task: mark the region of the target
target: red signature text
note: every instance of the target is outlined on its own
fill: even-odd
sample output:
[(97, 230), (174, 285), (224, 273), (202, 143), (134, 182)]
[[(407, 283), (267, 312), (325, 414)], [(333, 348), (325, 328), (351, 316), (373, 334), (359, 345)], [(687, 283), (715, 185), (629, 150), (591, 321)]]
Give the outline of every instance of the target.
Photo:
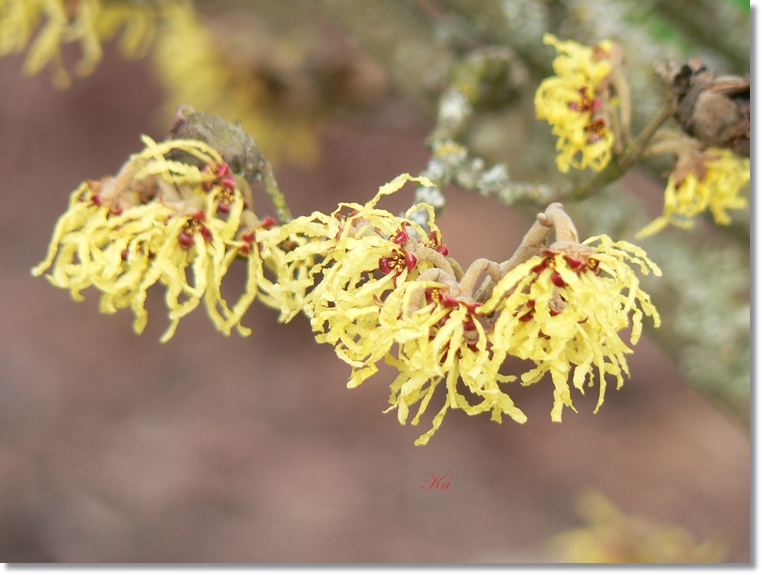
[(423, 490), (449, 490), (450, 486), (450, 481), (452, 478), (452, 474), (448, 474), (438, 475), (432, 472), (425, 475), (424, 480), (424, 484), (419, 487)]

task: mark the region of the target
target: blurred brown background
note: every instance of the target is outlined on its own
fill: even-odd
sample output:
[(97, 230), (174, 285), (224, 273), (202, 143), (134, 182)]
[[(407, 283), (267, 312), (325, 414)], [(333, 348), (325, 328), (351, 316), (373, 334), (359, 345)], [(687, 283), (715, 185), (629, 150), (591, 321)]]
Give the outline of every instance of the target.
[[(386, 369), (356, 390), (345, 389), (349, 371), (328, 346), (317, 346), (303, 316), (285, 326), (276, 323), (276, 312), (255, 304), (243, 322), (254, 329), (250, 338), (220, 336), (200, 309), (182, 321), (175, 337), (164, 346), (157, 341), (166, 326), (161, 289), (150, 292), (148, 329), (140, 338), (132, 332), (130, 311), (104, 317), (97, 312), (97, 293), (89, 289), (82, 304), (28, 272), (44, 255), (56, 219), (66, 208), (68, 194), (81, 180), (113, 173), (130, 154), (140, 149), (139, 133), (164, 137), (154, 118), (162, 97), (144, 62), (119, 61), (110, 50), (93, 77), (77, 80), (69, 91), (55, 92), (45, 74), (30, 78), (20, 75), (23, 57), (0, 58), (0, 326), (0, 557), (3, 561), (362, 562), (515, 562), (551, 560), (546, 544), (552, 534), (582, 524), (574, 511), (575, 496), (585, 487), (598, 488), (626, 511), (685, 526), (699, 541), (718, 533), (729, 543), (729, 561), (750, 561), (750, 439), (681, 381), (673, 366), (646, 340), (630, 359), (632, 377), (618, 393), (611, 389), (598, 415), (592, 415), (596, 392), (575, 400), (579, 414), (566, 411), (563, 424), (550, 423), (551, 385), (515, 390), (515, 400), (530, 418), (524, 426), (451, 412), (427, 447), (412, 445), (428, 424), (400, 427), (393, 413), (383, 415), (392, 374)], [(296, 214), (332, 210), (339, 200), (366, 202), (380, 185), (401, 172), (417, 173), (426, 165), (425, 126), (411, 130), (328, 126), (323, 139), (321, 162), (312, 169), (281, 167), (277, 176)], [(492, 201), (453, 190), (441, 226), (452, 255), (465, 264), (478, 257), (506, 258), (530, 224), (523, 216)], [(424, 475), (452, 473), (449, 491), (423, 491)]]

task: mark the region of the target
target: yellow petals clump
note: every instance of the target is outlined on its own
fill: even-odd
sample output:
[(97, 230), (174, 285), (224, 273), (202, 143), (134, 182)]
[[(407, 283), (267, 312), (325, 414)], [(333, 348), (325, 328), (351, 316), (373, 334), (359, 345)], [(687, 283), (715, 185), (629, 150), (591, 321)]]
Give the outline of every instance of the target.
[[(422, 178), (413, 178), (406, 174), (381, 187), (376, 196), (365, 205), (350, 203), (342, 204), (331, 216), (336, 223), (335, 241), (320, 267), (324, 277), (308, 296), (305, 311), (310, 317), (317, 341), (333, 344), (340, 358), (354, 367), (349, 386), (354, 387), (377, 371), (376, 363), (383, 358), (393, 342), (390, 335), (376, 332), (383, 298), (401, 284), (415, 277), (431, 263), (421, 262), (421, 269), (417, 265), (417, 258), (409, 248), (417, 240), (411, 240), (410, 233), (426, 237), (421, 226), (409, 219), (399, 217), (375, 207), (382, 196), (395, 192), (409, 180), (429, 182)], [(409, 213), (421, 207), (431, 210), (430, 206), (418, 205), (410, 209)]]
[(632, 323), (630, 342), (635, 345), (641, 334), (643, 313), (653, 318), (655, 325), (659, 326), (659, 317), (647, 294), (640, 289), (638, 279), (628, 262), (638, 265), (642, 273), (662, 274), (641, 249), (626, 242), (614, 242), (607, 236), (603, 235), (588, 239), (583, 245), (558, 242), (508, 273), (496, 286), (491, 297), (483, 307), (483, 312), (501, 311), (490, 336), (494, 353), (492, 362), (499, 366), (508, 354), (533, 361), (537, 366), (521, 376), (522, 384), (528, 385), (539, 381), (545, 373), (550, 372), (554, 386), (554, 402), (551, 414), (552, 421), (560, 421), (564, 405), (573, 408), (568, 381), (570, 377), (575, 388), (584, 393), (585, 382), (592, 387), (596, 370), (600, 388), (596, 412), (603, 401), (606, 385), (605, 374), (614, 375), (619, 388), (623, 382), (622, 372), (629, 375), (625, 354), (632, 353), (617, 334)]
[(665, 193), (664, 208), (663, 215), (653, 221), (636, 234), (636, 239), (656, 234), (670, 224), (685, 229), (690, 229), (694, 226), (693, 218), (708, 209), (712, 212), (716, 224), (727, 225), (732, 221), (726, 210), (745, 208), (748, 204), (748, 198), (740, 193), (750, 180), (750, 159), (738, 157), (728, 150), (716, 148), (709, 148), (703, 153), (710, 159), (703, 164), (704, 174), (702, 178), (693, 170), (688, 172), (680, 181), (675, 172), (670, 175)]
[(560, 561), (572, 563), (718, 563), (727, 559), (727, 547), (718, 537), (712, 537), (698, 545), (693, 536), (681, 526), (657, 523), (644, 517), (627, 515), (606, 497), (598, 492), (590, 491), (578, 499), (579, 514), (588, 525), (560, 533), (551, 540), (550, 547), (559, 557)]
[[(83, 183), (72, 193), (68, 210), (57, 222), (47, 257), (31, 271), (37, 277), (53, 266), (48, 278), (55, 286), (70, 290), (74, 299), (82, 299), (80, 291), (93, 285), (102, 292), (100, 308), (105, 314), (130, 306), (135, 314), (134, 329), (141, 334), (148, 320), (144, 304), (148, 288), (158, 282), (166, 286), (166, 303), (169, 310), (170, 326), (160, 340), (167, 341), (173, 335), (180, 319), (196, 308), (202, 299), (216, 327), (227, 335), (235, 326), (243, 335), (249, 331), (240, 325), (240, 319), (258, 292), (263, 265), (255, 235), (266, 226), (251, 212), (235, 178), (218, 153), (203, 142), (194, 140), (169, 140), (158, 144), (144, 135), (145, 149), (131, 157), (116, 176)], [(231, 309), (221, 295), (220, 288), (223, 277), (236, 256), (248, 259), (248, 282), (239, 302)]]
[[(406, 423), (411, 406), (421, 402), (411, 423), (417, 424), (428, 406), (439, 383), (444, 381), (446, 393), (444, 404), (433, 418), (432, 427), (415, 441), (415, 445), (425, 445), (441, 424), (448, 409), (461, 409), (470, 415), (491, 411), (492, 419), (501, 423), (503, 413), (523, 424), (527, 418), (498, 384), (516, 380), (515, 376), (501, 375), (498, 371), (500, 366), (490, 362), (489, 322), (479, 313), (478, 305), (450, 284), (431, 281), (412, 281), (390, 294), (383, 305), (375, 334), (381, 333), (396, 344), (396, 349), (386, 353), (385, 361), (398, 369), (399, 374), (391, 385), (390, 409), (397, 408), (399, 423)], [(420, 298), (422, 294), (429, 304), (418, 310), (411, 303), (412, 299)], [(478, 401), (473, 404), (458, 388), (459, 381)]]
[[(500, 389), (498, 383), (513, 380), (514, 376), (503, 376), (490, 366), (487, 335), (473, 298), (462, 290), (455, 279), (462, 271), (453, 269), (454, 262), (448, 259), (431, 206), (421, 204), (411, 207), (407, 214), (423, 208), (429, 212), (428, 233), (415, 222), (374, 207), (382, 195), (396, 192), (408, 179), (431, 185), (422, 179), (412, 178), (405, 174), (381, 188), (375, 198), (365, 205), (343, 204), (332, 216), (343, 223), (334, 246), (322, 264), (323, 279), (307, 298), (306, 312), (311, 316), (317, 341), (334, 344), (338, 356), (353, 367), (348, 387), (356, 387), (379, 370), (377, 364), (381, 359), (398, 369), (399, 374), (391, 385), (390, 409), (397, 409), (399, 421), (404, 424), (408, 419), (411, 407), (420, 403), (412, 422), (415, 426), (427, 408), (439, 383), (444, 381), (446, 392), (445, 404), (434, 417), (432, 428), (415, 442), (424, 445), (439, 427), (448, 408), (462, 409), (471, 415), (492, 410), (492, 418), (500, 422), (503, 412), (523, 423), (527, 418)], [(474, 405), (456, 388), (460, 379), (480, 401)], [(341, 213), (345, 209), (353, 210), (346, 217)]]
[(315, 284), (315, 276), (320, 272), (325, 257), (334, 249), (340, 229), (339, 221), (334, 217), (315, 211), (311, 216), (298, 217), (285, 224), (258, 231), (256, 236), (263, 265), (262, 273), (259, 279), (259, 301), (281, 311), (279, 321), (288, 322), (301, 311), (305, 311), (308, 293)]
[[(110, 40), (119, 28), (123, 29), (118, 46), (125, 57), (142, 57), (153, 40), (158, 16), (158, 8), (153, 1), (135, 2), (128, 0), (78, 0), (74, 2), (66, 0), (0, 0), (0, 56), (24, 50), (28, 45), (37, 28), (41, 26), (30, 46), (24, 69), (27, 74), (35, 74), (47, 66), (51, 67), (54, 86), (64, 89), (70, 85), (71, 79), (63, 64), (62, 49), (63, 44), (75, 42), (79, 44), (82, 55), (74, 71), (81, 76), (89, 75), (93, 71), (102, 58), (101, 40)], [(183, 0), (164, 0), (164, 4), (174, 3)]]
[[(348, 386), (355, 387), (377, 372), (381, 359), (399, 371), (391, 385), (390, 410), (395, 409), (402, 425), (418, 405), (412, 423), (417, 424), (443, 382), (446, 401), (433, 418), (432, 428), (416, 440), (417, 445), (425, 444), (440, 426), (448, 409), (461, 409), (470, 415), (490, 411), (493, 420), (500, 422), (504, 414), (523, 424), (527, 418), (500, 385), (518, 379), (499, 372), (508, 355), (530, 360), (536, 365), (521, 376), (521, 384), (530, 385), (550, 372), (555, 390), (551, 419), (559, 422), (564, 405), (572, 408), (569, 380), (581, 392), (597, 378), (600, 386), (598, 408), (603, 401), (607, 375), (613, 375), (619, 387), (628, 371), (625, 355), (632, 352), (617, 333), (631, 327), (630, 343), (635, 344), (641, 335), (643, 315), (651, 316), (658, 327), (659, 316), (630, 265), (635, 264), (642, 273), (661, 273), (640, 248), (601, 235), (578, 244), (576, 230), (559, 203), (551, 204), (527, 234), (515, 256), (502, 264), (478, 259), (465, 271), (448, 255), (430, 205), (416, 204), (403, 218), (376, 208), (380, 196), (397, 191), (410, 177), (404, 174), (382, 188), (374, 199), (365, 205), (343, 204), (334, 214), (330, 233), (326, 233), (327, 251), (318, 268), (324, 277), (305, 298), (304, 310), (310, 317), (317, 341), (333, 344), (339, 357), (353, 367)], [(427, 210), (429, 233), (407, 216), (415, 210)], [(545, 250), (546, 237), (554, 229), (557, 240)], [(319, 228), (331, 220), (320, 219)]]
[(545, 34), (544, 43), (554, 45), (558, 54), (552, 65), (556, 75), (542, 81), (535, 95), (536, 118), (547, 120), (553, 127), (552, 133), (559, 137), (556, 148), (559, 152), (556, 161), (559, 170), (564, 173), (568, 172), (570, 166), (579, 169), (589, 168), (600, 172), (610, 161), (614, 135), (601, 111), (602, 105), (601, 90), (611, 71), (611, 65), (606, 58), (612, 42), (605, 41), (594, 47), (587, 47), (572, 41), (560, 41), (551, 34)]

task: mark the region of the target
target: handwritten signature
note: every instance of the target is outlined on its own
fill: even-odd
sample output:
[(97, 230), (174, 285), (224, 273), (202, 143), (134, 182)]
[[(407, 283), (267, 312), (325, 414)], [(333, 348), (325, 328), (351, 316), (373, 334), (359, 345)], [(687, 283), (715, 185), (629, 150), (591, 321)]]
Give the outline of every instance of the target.
[(450, 481), (452, 478), (452, 474), (447, 474), (437, 475), (433, 472), (425, 475), (424, 480), (424, 484), (419, 487), (423, 490), (449, 490), (450, 486)]

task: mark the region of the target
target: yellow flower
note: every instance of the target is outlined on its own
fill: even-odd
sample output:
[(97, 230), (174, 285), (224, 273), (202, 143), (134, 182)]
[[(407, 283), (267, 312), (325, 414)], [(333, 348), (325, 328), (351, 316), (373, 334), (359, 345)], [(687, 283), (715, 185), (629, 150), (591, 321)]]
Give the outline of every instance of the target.
[(746, 158), (739, 158), (726, 149), (710, 148), (703, 154), (711, 159), (703, 163), (702, 170), (706, 172), (702, 177), (693, 170), (689, 171), (686, 175), (678, 174), (674, 170), (670, 175), (665, 193), (664, 209), (663, 216), (656, 219), (637, 233), (635, 237), (640, 238), (655, 234), (671, 224), (684, 229), (691, 229), (695, 223), (691, 219), (708, 209), (712, 212), (715, 222), (721, 225), (728, 225), (732, 221), (726, 210), (745, 208), (748, 204), (748, 200), (741, 192), (750, 179), (750, 161)]
[[(377, 364), (382, 359), (400, 371), (391, 386), (390, 409), (397, 409), (399, 421), (404, 424), (413, 405), (421, 402), (411, 423), (416, 424), (428, 406), (438, 384), (444, 379), (447, 392), (445, 404), (434, 417), (432, 428), (415, 442), (419, 445), (426, 444), (449, 408), (462, 409), (471, 415), (492, 410), (492, 418), (499, 422), (504, 412), (522, 423), (526, 418), (497, 384), (514, 378), (500, 375), (488, 365), (487, 337), (477, 310), (478, 306), (469, 293), (464, 293), (455, 279), (456, 273), (448, 259), (431, 206), (421, 204), (411, 207), (404, 218), (374, 207), (382, 195), (393, 193), (410, 179), (431, 186), (425, 179), (411, 178), (406, 173), (380, 189), (376, 197), (365, 205), (344, 204), (332, 215), (341, 225), (335, 243), (322, 263), (323, 279), (308, 296), (305, 310), (311, 317), (317, 341), (334, 344), (338, 356), (353, 367), (347, 387), (356, 387), (379, 370)], [(406, 215), (423, 208), (429, 212), (429, 234)], [(474, 405), (457, 389), (459, 378), (481, 401)], [(352, 210), (346, 217), (341, 211)]]
[(622, 373), (629, 375), (625, 354), (632, 352), (619, 337), (618, 332), (632, 324), (630, 343), (636, 344), (642, 331), (642, 317), (644, 313), (653, 318), (655, 326), (659, 326), (659, 316), (648, 295), (640, 289), (638, 279), (626, 260), (639, 266), (642, 273), (662, 274), (641, 249), (626, 242), (615, 242), (604, 235), (588, 239), (582, 245), (570, 242), (556, 242), (546, 250), (510, 271), (495, 287), (491, 297), (481, 309), (484, 314), (501, 311), (490, 337), (493, 353), (492, 361), (498, 368), (509, 354), (534, 361), (536, 367), (523, 374), (521, 380), (524, 385), (535, 383), (546, 373), (550, 372), (554, 386), (554, 403), (551, 413), (552, 421), (560, 421), (564, 405), (573, 408), (568, 380), (571, 375), (573, 386), (583, 393), (585, 381), (592, 387), (597, 369), (600, 388), (596, 412), (603, 401), (606, 385), (605, 374), (615, 375), (618, 388), (624, 383)]
[[(396, 344), (396, 348), (386, 344), (385, 361), (398, 369), (399, 374), (391, 385), (390, 409), (397, 409), (399, 423), (406, 424), (411, 406), (421, 402), (411, 424), (416, 425), (428, 406), (439, 383), (444, 380), (446, 391), (445, 403), (433, 418), (432, 427), (415, 441), (415, 445), (425, 445), (440, 426), (448, 409), (461, 409), (470, 415), (491, 411), (493, 420), (501, 423), (503, 412), (521, 424), (526, 421), (526, 416), (500, 388), (499, 384), (517, 379), (499, 374), (499, 366), (490, 362), (489, 323), (480, 313), (478, 304), (452, 284), (433, 281), (411, 281), (392, 291), (384, 301), (372, 339)], [(470, 393), (480, 400), (473, 405), (458, 389), (459, 378)], [(425, 307), (418, 309), (413, 300), (424, 297)]]
[[(144, 304), (148, 288), (158, 282), (166, 286), (165, 302), (169, 310), (170, 325), (160, 341), (171, 339), (180, 319), (196, 308), (202, 299), (215, 326), (227, 335), (234, 326), (245, 336), (249, 331), (239, 324), (241, 317), (257, 294), (263, 270), (256, 237), (266, 225), (250, 211), (234, 177), (218, 153), (203, 142), (194, 140), (173, 140), (157, 143), (144, 135), (145, 150), (131, 157), (116, 176), (81, 184), (71, 195), (69, 208), (56, 225), (46, 259), (31, 271), (36, 277), (52, 266), (48, 279), (55, 285), (70, 290), (74, 300), (82, 300), (81, 290), (93, 285), (102, 292), (100, 309), (105, 314), (130, 306), (135, 314), (134, 330), (141, 334), (148, 320)], [(220, 285), (232, 261), (239, 256), (248, 258), (248, 277), (244, 293), (231, 311), (221, 294)], [(193, 158), (204, 166), (204, 172), (191, 162)], [(187, 154), (187, 159), (174, 159), (180, 153)], [(192, 282), (187, 276), (188, 267), (192, 273)]]
[(600, 91), (611, 71), (611, 66), (606, 57), (612, 42), (605, 41), (594, 47), (587, 47), (572, 41), (560, 41), (551, 34), (546, 34), (543, 42), (555, 46), (558, 54), (552, 65), (557, 75), (543, 80), (534, 96), (537, 119), (546, 119), (553, 127), (552, 133), (559, 137), (556, 147), (559, 153), (555, 160), (560, 171), (566, 173), (570, 166), (579, 169), (589, 168), (600, 172), (610, 161), (614, 135), (601, 111), (602, 103)]
[(573, 563), (716, 563), (724, 561), (727, 556), (726, 546), (715, 536), (698, 545), (688, 531), (678, 525), (658, 524), (644, 517), (627, 515), (602, 494), (591, 491), (578, 499), (579, 514), (588, 525), (560, 533), (551, 540), (550, 547), (560, 555), (561, 561)]
[(153, 2), (133, 2), (126, 0), (79, 0), (75, 2), (64, 0), (0, 0), (0, 56), (24, 50), (44, 17), (45, 22), (32, 43), (23, 70), (29, 74), (35, 74), (47, 65), (51, 65), (54, 85), (60, 88), (68, 87), (72, 81), (64, 67), (61, 50), (63, 44), (74, 42), (79, 44), (82, 55), (74, 70), (81, 76), (90, 75), (102, 58), (101, 41), (111, 39), (119, 28), (123, 28), (119, 44), (122, 54), (128, 57), (142, 57), (153, 40), (158, 13)]
[[(332, 215), (336, 232), (333, 236), (333, 245), (318, 269), (324, 277), (307, 298), (304, 310), (311, 319), (317, 341), (335, 345), (337, 355), (354, 367), (349, 387), (356, 386), (377, 370), (375, 364), (385, 355), (384, 343), (370, 335), (378, 323), (379, 305), (387, 293), (406, 281), (417, 276), (421, 270), (431, 266), (430, 262), (418, 262), (411, 246), (419, 241), (410, 235), (426, 238), (426, 234), (420, 225), (406, 218), (402, 218), (375, 207), (382, 196), (395, 192), (409, 180), (426, 183), (425, 178), (413, 178), (405, 173), (381, 188), (376, 196), (366, 204), (343, 203)], [(430, 211), (433, 235), (440, 233), (433, 224), (433, 214), (431, 206), (415, 205), (408, 213), (422, 207)]]
[(264, 230), (257, 234), (259, 249), (264, 265), (259, 282), (259, 300), (269, 306), (280, 310), (279, 322), (288, 322), (304, 308), (307, 294), (315, 284), (315, 277), (321, 270), (325, 257), (335, 248), (340, 230), (340, 221), (334, 217), (315, 211), (312, 215), (296, 218), (283, 225)]

